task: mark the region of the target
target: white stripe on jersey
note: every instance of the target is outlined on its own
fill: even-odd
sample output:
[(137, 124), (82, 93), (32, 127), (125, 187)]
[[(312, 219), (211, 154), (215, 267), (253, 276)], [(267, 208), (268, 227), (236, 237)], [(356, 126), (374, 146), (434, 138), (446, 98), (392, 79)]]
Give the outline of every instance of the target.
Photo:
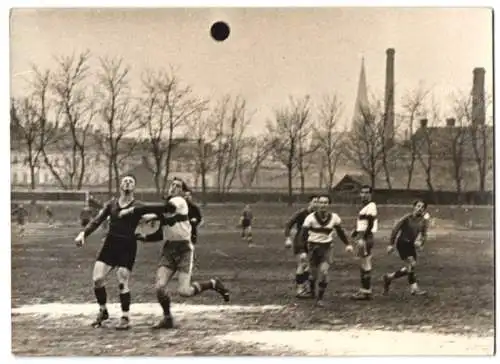
[(178, 221), (172, 226), (167, 225), (163, 227), (164, 240), (171, 241), (191, 241), (191, 231), (192, 227), (188, 218), (187, 219), (188, 211), (188, 206), (186, 200), (179, 196), (177, 196), (170, 199), (169, 203), (173, 204), (176, 208), (175, 212), (171, 214), (164, 214), (165, 218), (170, 218), (178, 215), (187, 217), (181, 221)]
[(306, 218), (303, 223), (303, 227), (309, 229), (308, 242), (313, 243), (317, 243), (328, 244), (333, 242), (333, 232), (336, 226), (341, 225), (341, 219), (337, 214), (333, 213), (327, 213), (327, 219), (325, 224), (320, 223), (317, 218), (315, 213), (310, 213)]
[(370, 216), (374, 217), (374, 221), (373, 226), (371, 230), (374, 233), (378, 231), (378, 227), (377, 210), (376, 204), (372, 201), (367, 204), (359, 211), (357, 220), (356, 225), (356, 231), (363, 232), (367, 230), (368, 225), (368, 221), (366, 216)]

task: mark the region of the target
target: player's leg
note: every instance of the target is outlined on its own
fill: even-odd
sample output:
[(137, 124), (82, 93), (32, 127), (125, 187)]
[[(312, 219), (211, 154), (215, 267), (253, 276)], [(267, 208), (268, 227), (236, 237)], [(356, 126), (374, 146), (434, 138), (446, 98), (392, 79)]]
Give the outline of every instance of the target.
[(252, 245), (253, 243), (252, 226), (249, 224), (246, 229), (246, 238), (249, 245)]
[(167, 265), (168, 261), (169, 260), (162, 256), (162, 260), (160, 261), (160, 265), (157, 270), (155, 287), (156, 291), (157, 299), (163, 311), (163, 318), (156, 324), (151, 328), (156, 329), (169, 329), (173, 328), (173, 320), (170, 309), (171, 304), (171, 300), (167, 288), (168, 284), (172, 278), (176, 271)]
[(403, 277), (408, 275), (409, 271), (407, 260), (412, 254), (408, 242), (399, 239), (396, 243), (396, 249), (401, 259), (405, 264), (399, 269), (395, 271), (388, 273), (383, 276), (384, 288), (384, 293), (386, 296), (389, 292), (390, 286), (393, 280)]
[(220, 294), (227, 303), (230, 299), (229, 292), (218, 278), (213, 278), (207, 281), (201, 282), (191, 282), (192, 274), (194, 250), (191, 249), (182, 253), (178, 265), (178, 294), (184, 297), (191, 297), (199, 294), (207, 290), (214, 290)]
[(103, 322), (109, 318), (109, 314), (106, 306), (107, 300), (107, 295), (105, 285), (105, 281), (106, 277), (112, 269), (113, 267), (98, 259), (95, 263), (93, 271), (93, 278), (94, 291), (97, 303), (99, 304), (99, 312), (97, 317), (91, 325), (95, 327), (99, 327)]
[(297, 234), (293, 241), (293, 252), (296, 259), (296, 272), (295, 276), (296, 288), (296, 292), (297, 296), (301, 296), (306, 293), (310, 293), (309, 284), (309, 267), (307, 254), (304, 249), (301, 239)]
[(324, 305), (323, 303), (323, 299), (326, 289), (328, 285), (328, 279), (329, 269), (333, 261), (333, 250), (330, 244), (326, 244), (318, 247), (318, 264), (319, 262), (318, 271), (318, 293), (317, 300), (316, 304), (320, 307)]
[(122, 316), (119, 324), (117, 327), (118, 330), (128, 330), (130, 320), (129, 315), (131, 300), (131, 295), (129, 287), (129, 281), (135, 262), (137, 251), (137, 245), (136, 241), (123, 241), (121, 245), (121, 250), (117, 253), (118, 257), (117, 267), (118, 265), (117, 274), (119, 289), (119, 296), (122, 312)]
[(410, 285), (410, 291), (412, 295), (425, 295), (427, 292), (420, 289), (418, 285), (417, 277), (416, 276), (416, 271), (417, 261), (416, 250), (413, 255), (409, 256), (407, 260), (408, 272), (408, 282)]
[(360, 282), (361, 286), (358, 292), (351, 297), (352, 299), (357, 300), (370, 300), (372, 297), (371, 281), (372, 259), (372, 254), (371, 254), (373, 246), (373, 237), (369, 236), (363, 242), (358, 244), (358, 256), (360, 259)]
[(319, 267), (320, 263), (317, 252), (317, 247), (313, 245), (309, 246), (307, 255), (308, 257), (308, 264), (310, 273), (309, 276), (310, 295), (309, 297), (313, 298), (317, 297), (317, 284), (319, 276)]

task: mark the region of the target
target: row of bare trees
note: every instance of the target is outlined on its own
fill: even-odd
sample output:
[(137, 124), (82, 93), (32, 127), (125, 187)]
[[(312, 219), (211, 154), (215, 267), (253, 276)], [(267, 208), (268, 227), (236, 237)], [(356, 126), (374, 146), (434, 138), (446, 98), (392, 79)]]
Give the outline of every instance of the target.
[[(396, 118), (396, 134), (402, 130), (417, 137), (389, 140), (385, 128), (382, 103), (375, 98), (362, 112), (351, 131), (345, 128), (344, 107), (336, 95), (326, 95), (315, 103), (309, 96), (291, 97), (281, 107), (277, 108), (263, 130), (257, 133), (250, 132), (253, 112), (243, 97), (226, 95), (214, 100), (204, 99), (180, 79), (173, 68), (147, 71), (142, 74), (140, 85), (133, 90), (129, 66), (120, 58), (93, 59), (88, 51), (77, 55), (56, 58), (53, 69), (41, 70), (33, 67), (25, 96), (11, 99), (11, 134), (25, 153), (31, 176), (31, 188), (36, 188), (36, 172), (44, 163), (62, 189), (82, 189), (86, 175), (92, 173), (90, 155), (97, 153), (104, 158), (108, 171), (108, 189), (111, 194), (118, 186), (119, 177), (129, 161), (140, 155), (141, 162), (151, 172), (158, 195), (164, 193), (171, 174), (172, 161), (184, 141), (191, 141), (188, 158), (195, 166), (196, 174), (203, 193), (207, 191), (207, 175), (211, 175), (217, 192), (229, 192), (238, 179), (243, 187), (252, 188), (266, 160), (281, 164), (287, 175), (288, 192), (291, 197), (296, 179), (301, 191), (305, 192), (307, 176), (312, 169), (319, 171), (319, 187), (333, 186), (338, 165), (349, 164), (364, 172), (375, 186), (381, 178), (389, 189), (393, 187), (395, 170), (405, 170), (406, 188), (411, 189), (418, 168), (424, 171), (428, 189), (433, 191), (437, 165), (445, 156), (441, 155), (443, 142), (448, 146), (449, 173), (460, 193), (467, 162), (474, 162), (479, 176), (479, 190), (485, 191), (486, 174), (492, 167), (492, 151), (488, 129), (481, 127), (453, 128), (445, 140), (437, 140), (437, 129), (431, 127), (440, 123), (443, 118), (429, 90), (419, 89), (403, 97), (402, 111)], [(459, 126), (472, 124), (471, 97), (460, 96), (455, 98), (453, 117)], [(63, 157), (63, 163), (56, 164), (50, 157), (54, 153)], [(418, 124), (421, 119), (428, 120), (428, 128), (420, 128)]]

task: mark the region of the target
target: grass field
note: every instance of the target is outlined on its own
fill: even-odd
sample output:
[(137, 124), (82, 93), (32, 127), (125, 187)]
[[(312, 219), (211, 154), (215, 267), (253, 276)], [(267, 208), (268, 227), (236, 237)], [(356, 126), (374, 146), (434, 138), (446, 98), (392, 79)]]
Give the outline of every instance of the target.
[[(219, 297), (211, 293), (188, 299), (173, 295), (173, 311), (179, 327), (172, 331), (157, 333), (148, 329), (162, 311), (155, 303), (154, 282), (155, 270), (160, 246), (156, 244), (141, 245), (131, 284), (133, 299), (131, 314), (133, 328), (126, 332), (117, 332), (112, 328), (93, 329), (89, 325), (96, 312), (91, 281), (92, 266), (100, 245), (102, 231), (96, 232), (81, 250), (72, 244), (79, 227), (66, 221), (58, 227), (50, 228), (43, 223), (30, 223), (23, 239), (12, 236), (12, 351), (18, 355), (36, 356), (57, 355), (334, 355), (403, 354), (493, 354), (494, 330), (494, 260), (493, 237), (492, 231), (466, 228), (460, 221), (439, 219), (431, 231), (429, 241), (419, 260), (418, 275), (421, 286), (430, 292), (427, 297), (410, 297), (406, 280), (396, 281), (389, 297), (382, 296), (380, 278), (384, 272), (400, 267), (399, 258), (385, 254), (388, 229), (397, 217), (393, 210), (381, 215), (381, 228), (374, 253), (374, 299), (369, 302), (353, 302), (347, 297), (359, 287), (358, 265), (354, 258), (344, 253), (342, 243), (338, 242), (326, 298), (327, 307), (320, 309), (313, 307), (313, 301), (296, 301), (293, 286), (295, 263), (291, 252), (284, 249), (282, 223), (294, 210), (283, 206), (259, 207), (254, 210), (257, 220), (254, 232), (256, 247), (250, 248), (241, 241), (236, 226), (238, 207), (213, 206), (205, 209), (206, 223), (200, 234), (194, 278), (202, 280), (215, 275), (223, 279), (232, 291), (232, 302), (224, 305)], [(113, 319), (119, 319), (118, 289), (115, 277), (110, 275), (107, 286)], [(346, 217), (346, 228), (351, 226), (352, 218)]]

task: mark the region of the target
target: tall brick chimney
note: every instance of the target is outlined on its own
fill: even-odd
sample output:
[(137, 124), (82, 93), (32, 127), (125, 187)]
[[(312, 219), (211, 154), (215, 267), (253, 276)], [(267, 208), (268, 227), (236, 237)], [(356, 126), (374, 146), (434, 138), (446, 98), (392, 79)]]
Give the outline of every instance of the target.
[(484, 125), (486, 117), (485, 102), (485, 88), (484, 84), (485, 78), (485, 68), (474, 68), (473, 73), (472, 103), (472, 124), (477, 125)]
[(394, 70), (395, 50), (392, 48), (388, 48), (386, 51), (386, 71), (385, 94), (384, 124), (384, 135), (386, 142), (392, 144), (394, 137)]

